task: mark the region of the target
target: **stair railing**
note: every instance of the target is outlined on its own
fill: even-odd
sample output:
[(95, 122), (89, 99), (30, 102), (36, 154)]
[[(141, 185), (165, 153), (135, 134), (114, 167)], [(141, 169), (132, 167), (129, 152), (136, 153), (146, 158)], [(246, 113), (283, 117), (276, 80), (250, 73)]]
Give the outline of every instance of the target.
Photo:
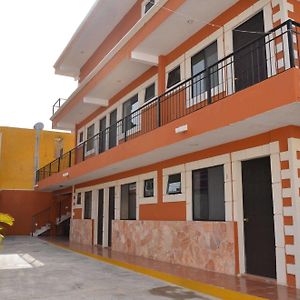
[(51, 207), (49, 207), (47, 208), (42, 210), (36, 214), (32, 216), (32, 230), (31, 235), (33, 236), (35, 231), (39, 229), (43, 226), (47, 224), (50, 224), (51, 226)]

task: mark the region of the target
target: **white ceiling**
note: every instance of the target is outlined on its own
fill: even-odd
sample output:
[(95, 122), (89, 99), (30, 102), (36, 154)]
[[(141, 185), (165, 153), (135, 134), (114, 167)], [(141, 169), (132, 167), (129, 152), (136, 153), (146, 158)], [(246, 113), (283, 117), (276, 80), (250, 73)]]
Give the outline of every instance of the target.
[(81, 68), (87, 60), (104, 40), (112, 30), (121, 20), (131, 8), (135, 4), (136, 0), (98, 0), (94, 5), (73, 36), (54, 65), (55, 70), (57, 74), (76, 77), (78, 75)]
[[(186, 154), (198, 151), (212, 147), (263, 133), (278, 128), (290, 125), (300, 126), (300, 102), (296, 102), (291, 104), (277, 108), (250, 118), (234, 123), (227, 126), (198, 135), (181, 141), (177, 143), (158, 148), (154, 150), (126, 160), (119, 161), (114, 164), (101, 169), (97, 169), (84, 175), (65, 182), (62, 188), (58, 184), (48, 187), (45, 191), (51, 191), (67, 187), (72, 185), (107, 176), (152, 164)], [(129, 145), (130, 141), (127, 142)]]
[(98, 84), (89, 94), (89, 96), (102, 98), (103, 99), (109, 99), (120, 91), (145, 72), (149, 67), (149, 65), (143, 64), (127, 59), (123, 61), (102, 80)]
[(135, 49), (136, 51), (155, 55), (165, 55), (167, 54), (207, 24), (238, 1), (236, 0), (188, 0), (178, 8), (178, 10), (167, 19), (154, 31)]
[[(134, 80), (145, 72), (150, 66), (144, 64), (138, 63), (134, 61), (129, 60), (125, 60), (121, 63), (104, 78), (87, 96), (88, 97), (103, 99), (109, 99), (117, 93), (124, 88)], [(67, 115), (63, 117), (55, 128), (60, 129), (74, 129), (75, 123), (79, 123), (92, 113), (99, 107), (98, 105), (88, 104), (83, 102), (83, 99), (81, 99), (78, 104), (73, 107), (68, 113)]]

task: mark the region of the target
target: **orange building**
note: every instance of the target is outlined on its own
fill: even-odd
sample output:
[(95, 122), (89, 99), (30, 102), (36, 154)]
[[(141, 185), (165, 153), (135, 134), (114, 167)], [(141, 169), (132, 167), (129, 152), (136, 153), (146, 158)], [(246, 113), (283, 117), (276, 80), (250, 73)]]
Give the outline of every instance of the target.
[(54, 104), (53, 128), (74, 130), (77, 138), (77, 146), (62, 157), (40, 169), (37, 191), (55, 191), (66, 188), (73, 188), (72, 218), (70, 240), (86, 244), (97, 244), (127, 253), (228, 274), (249, 274), (276, 279), (279, 284), (300, 287), (300, 89), (299, 80), (300, 2), (295, 0), (208, 0), (141, 0), (111, 1), (99, 0), (95, 4), (55, 64), (56, 73), (78, 79), (78, 87), (66, 101)]

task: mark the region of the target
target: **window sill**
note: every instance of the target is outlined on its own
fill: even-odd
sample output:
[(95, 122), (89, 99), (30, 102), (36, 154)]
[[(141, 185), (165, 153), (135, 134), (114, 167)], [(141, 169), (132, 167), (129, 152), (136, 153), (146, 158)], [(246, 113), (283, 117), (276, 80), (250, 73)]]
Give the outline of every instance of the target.
[(179, 193), (175, 194), (164, 194), (163, 197), (163, 202), (184, 202), (185, 200), (185, 194), (183, 193)]

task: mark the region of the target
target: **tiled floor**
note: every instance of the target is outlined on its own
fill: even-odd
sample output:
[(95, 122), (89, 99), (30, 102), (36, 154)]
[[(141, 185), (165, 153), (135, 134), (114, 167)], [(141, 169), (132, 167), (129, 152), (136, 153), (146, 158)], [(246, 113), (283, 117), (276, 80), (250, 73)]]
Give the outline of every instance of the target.
[(87, 246), (79, 244), (71, 243), (63, 239), (55, 238), (44, 238), (49, 241), (76, 251), (82, 251), (123, 262), (143, 267), (149, 269), (154, 270), (184, 278), (208, 284), (243, 293), (257, 296), (269, 299), (278, 299), (282, 300), (289, 299), (293, 300), (298, 299), (300, 300), (300, 290), (278, 285), (271, 280), (267, 280), (257, 279), (250, 276), (244, 276), (240, 277), (205, 271), (194, 268), (181, 266), (149, 259), (141, 257), (128, 255), (113, 251), (107, 248), (103, 248), (99, 246)]

